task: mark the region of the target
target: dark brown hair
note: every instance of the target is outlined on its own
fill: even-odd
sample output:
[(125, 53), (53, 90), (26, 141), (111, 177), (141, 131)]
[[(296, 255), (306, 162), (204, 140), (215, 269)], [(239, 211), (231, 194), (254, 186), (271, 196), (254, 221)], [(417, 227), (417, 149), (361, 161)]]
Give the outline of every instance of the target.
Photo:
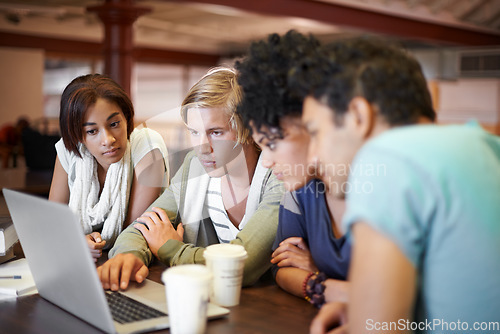
[(303, 60), (301, 64), (290, 71), (289, 80), (294, 88), (302, 91), (303, 96), (311, 96), (331, 109), (333, 113), (333, 120), (336, 125), (342, 125), (344, 116), (348, 109), (350, 101), (356, 96), (365, 98), (369, 103), (377, 107), (379, 114), (391, 126), (409, 125), (417, 123), (420, 117), (424, 117), (434, 122), (436, 117), (427, 83), (420, 65), (416, 59), (405, 50), (389, 41), (370, 36), (339, 39), (320, 48), (319, 55)]
[(64, 90), (61, 98), (59, 122), (61, 134), (66, 148), (71, 152), (79, 156), (78, 146), (83, 140), (83, 121), (89, 108), (95, 104), (99, 98), (115, 103), (122, 110), (127, 122), (127, 138), (129, 138), (134, 126), (133, 118), (134, 116), (134, 111), (132, 103), (129, 97), (122, 87), (110, 78), (100, 74), (90, 74), (75, 78)]

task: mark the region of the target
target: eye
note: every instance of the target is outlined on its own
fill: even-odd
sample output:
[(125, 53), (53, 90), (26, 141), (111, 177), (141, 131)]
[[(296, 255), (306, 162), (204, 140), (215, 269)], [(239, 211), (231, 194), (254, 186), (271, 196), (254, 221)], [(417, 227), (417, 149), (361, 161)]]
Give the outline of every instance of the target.
[(97, 131), (96, 129), (89, 129), (91, 130), (87, 130), (86, 133), (89, 135), (94, 135), (98, 132)]
[(272, 151), (274, 151), (275, 150), (277, 145), (276, 142), (272, 141), (269, 142), (265, 145)]
[(216, 130), (211, 132), (212, 135), (218, 137), (216, 136), (221, 136), (223, 133), (223, 131)]
[(114, 123), (113, 121), (110, 125), (111, 128), (115, 128), (119, 126), (120, 122), (121, 121), (115, 121)]

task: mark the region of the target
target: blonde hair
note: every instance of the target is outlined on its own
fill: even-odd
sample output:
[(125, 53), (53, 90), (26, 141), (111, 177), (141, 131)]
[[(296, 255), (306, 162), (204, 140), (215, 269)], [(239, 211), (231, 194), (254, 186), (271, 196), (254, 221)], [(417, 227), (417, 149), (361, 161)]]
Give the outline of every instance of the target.
[(237, 142), (240, 144), (246, 144), (252, 142), (250, 130), (244, 126), (242, 118), (236, 111), (239, 104), (242, 98), (242, 90), (237, 81), (237, 74), (235, 70), (227, 67), (218, 67), (210, 70), (190, 89), (181, 106), (181, 117), (187, 125), (187, 113), (190, 108), (222, 108), (230, 118), (230, 125), (232, 129), (236, 130), (237, 134)]

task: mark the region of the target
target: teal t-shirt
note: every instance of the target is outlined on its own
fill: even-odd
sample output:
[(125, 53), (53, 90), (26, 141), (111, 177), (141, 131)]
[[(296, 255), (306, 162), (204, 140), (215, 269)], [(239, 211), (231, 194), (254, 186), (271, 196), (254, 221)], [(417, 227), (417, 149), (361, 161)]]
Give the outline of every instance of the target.
[[(395, 242), (418, 270), (418, 290), (415, 321), (442, 322), (441, 326), (427, 327), (429, 333), (500, 333), (500, 138), (488, 133), (474, 124), (446, 126), (424, 125), (402, 127), (387, 131), (371, 140), (358, 153), (351, 167), (347, 197), (347, 207), (343, 222), (346, 231), (356, 222), (364, 221)], [(468, 330), (463, 330), (466, 323)]]

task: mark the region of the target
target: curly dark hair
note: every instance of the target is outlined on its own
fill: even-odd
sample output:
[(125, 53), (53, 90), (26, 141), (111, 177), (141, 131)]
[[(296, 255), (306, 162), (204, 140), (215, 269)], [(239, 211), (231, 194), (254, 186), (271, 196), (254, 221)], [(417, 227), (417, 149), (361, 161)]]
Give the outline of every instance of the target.
[(334, 120), (336, 124), (341, 124), (350, 101), (357, 96), (364, 97), (368, 102), (377, 107), (379, 112), (391, 126), (413, 124), (422, 116), (434, 122), (436, 117), (429, 91), (419, 63), (404, 50), (380, 39), (372, 37), (359, 37), (348, 39), (338, 40), (321, 48), (319, 55), (307, 59), (290, 71), (289, 81), (294, 90), (299, 91), (303, 97), (310, 95), (331, 108), (334, 112)]
[(274, 130), (281, 135), (280, 119), (285, 116), (300, 116), (302, 112), (303, 97), (298, 92), (291, 89), (288, 84), (288, 77), (290, 69), (299, 61), (315, 54), (320, 42), (312, 36), (306, 36), (292, 29), (284, 35), (272, 34), (265, 40), (258, 41), (251, 44), (248, 54), (243, 60), (236, 62), (235, 66), (239, 73), (238, 81), (243, 90), (243, 98), (237, 110), (242, 116), (245, 124), (248, 128), (251, 122), (256, 129), (260, 130), (264, 127)]
[(78, 149), (78, 144), (82, 142), (84, 137), (83, 124), (83, 120), (89, 108), (95, 104), (99, 98), (105, 99), (116, 104), (122, 110), (127, 122), (127, 137), (128, 139), (134, 128), (134, 109), (130, 98), (120, 85), (107, 76), (99, 74), (88, 74), (73, 79), (64, 90), (61, 97), (59, 121), (61, 134), (64, 143), (67, 150), (81, 157), (80, 153)]

